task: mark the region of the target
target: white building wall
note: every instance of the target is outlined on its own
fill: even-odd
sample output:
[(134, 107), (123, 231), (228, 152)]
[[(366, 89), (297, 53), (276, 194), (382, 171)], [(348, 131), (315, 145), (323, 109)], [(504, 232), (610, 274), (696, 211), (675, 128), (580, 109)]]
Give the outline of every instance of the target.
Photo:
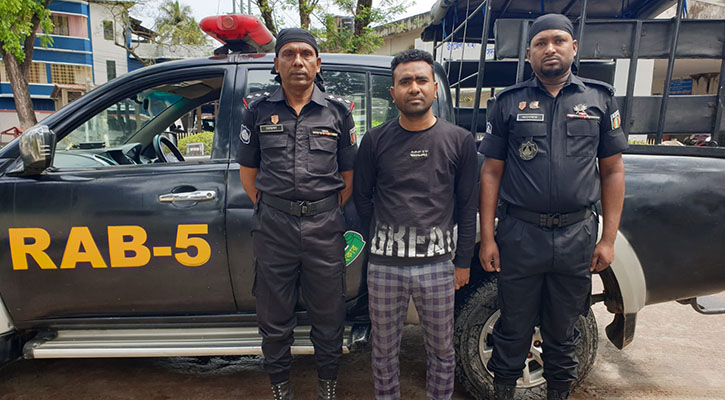
[(116, 77), (128, 72), (127, 52), (124, 48), (117, 45), (111, 40), (104, 39), (103, 20), (113, 21), (114, 25), (114, 29), (115, 41), (121, 44), (123, 43), (122, 26), (114, 16), (114, 13), (118, 14), (120, 6), (116, 5), (92, 2), (90, 5), (90, 34), (92, 41), (93, 58), (94, 68), (94, 84), (99, 85), (107, 82), (107, 60), (114, 60), (116, 64)]

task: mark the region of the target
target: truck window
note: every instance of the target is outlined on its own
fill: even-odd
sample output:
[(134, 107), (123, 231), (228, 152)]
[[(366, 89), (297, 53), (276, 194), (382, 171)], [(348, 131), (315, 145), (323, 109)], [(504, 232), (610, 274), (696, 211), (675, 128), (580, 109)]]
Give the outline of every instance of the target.
[(213, 141), (218, 104), (224, 76), (212, 77), (166, 83), (149, 88), (115, 102), (90, 118), (84, 123), (64, 137), (57, 144), (54, 166), (58, 168), (74, 168), (148, 164), (158, 160), (151, 143), (157, 135), (165, 136), (175, 144), (186, 160), (202, 161), (210, 159)]
[(399, 111), (392, 102), (392, 98), (390, 94), (390, 88), (392, 85), (392, 78), (390, 75), (372, 74), (372, 116), (371, 127), (377, 126), (391, 119), (398, 117)]
[[(324, 84), (327, 93), (334, 94), (354, 102), (353, 117), (358, 133), (358, 141), (363, 137), (369, 126), (367, 122), (366, 110), (367, 106), (366, 85), (366, 74), (363, 72), (358, 72), (327, 70), (323, 69), (322, 74), (324, 80)], [(248, 70), (247, 77), (247, 88), (245, 96), (250, 93), (265, 91), (270, 92), (276, 89), (280, 85), (274, 79), (275, 77), (268, 68), (263, 69), (258, 69)], [(388, 81), (386, 88), (390, 86)]]

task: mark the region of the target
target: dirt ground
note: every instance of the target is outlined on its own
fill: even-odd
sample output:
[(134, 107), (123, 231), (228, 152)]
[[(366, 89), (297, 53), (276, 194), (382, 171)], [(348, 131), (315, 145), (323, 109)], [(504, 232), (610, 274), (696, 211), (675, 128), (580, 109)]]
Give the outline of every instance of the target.
[[(725, 330), (725, 315), (706, 316), (695, 313), (690, 307), (674, 303), (667, 303), (647, 307), (639, 313), (635, 341), (623, 351), (618, 350), (606, 340), (604, 328), (612, 319), (601, 304), (594, 305), (600, 331), (599, 354), (592, 373), (573, 394), (573, 400), (594, 399), (725, 399), (725, 348), (722, 335)], [(16, 362), (0, 370), (0, 400), (181, 399), (215, 400), (238, 399), (270, 399), (267, 382), (259, 357), (208, 358), (47, 360), (32, 360)], [(408, 325), (405, 329), (401, 359), (403, 399), (425, 399), (425, 355), (420, 327)], [(370, 355), (369, 351), (344, 356), (337, 396), (341, 399), (372, 399), (372, 379), (370, 369)], [(292, 379), (297, 399), (313, 399), (316, 381), (313, 359), (309, 356), (296, 357)], [(468, 399), (467, 394), (458, 389), (453, 399)]]

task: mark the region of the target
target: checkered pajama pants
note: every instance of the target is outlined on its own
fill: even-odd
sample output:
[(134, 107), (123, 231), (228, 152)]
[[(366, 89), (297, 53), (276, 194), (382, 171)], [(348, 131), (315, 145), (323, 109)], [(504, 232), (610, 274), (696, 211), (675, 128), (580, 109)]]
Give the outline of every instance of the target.
[(427, 356), (427, 395), (429, 399), (437, 400), (450, 399), (454, 389), (455, 357), (453, 346), (454, 284), (454, 267), (451, 260), (439, 263), (411, 266), (387, 266), (369, 263), (367, 277), (369, 297), (369, 308), (372, 325), (372, 363), (376, 400), (400, 399), (399, 356), (402, 331), (410, 296), (412, 296), (424, 330), (424, 339)]

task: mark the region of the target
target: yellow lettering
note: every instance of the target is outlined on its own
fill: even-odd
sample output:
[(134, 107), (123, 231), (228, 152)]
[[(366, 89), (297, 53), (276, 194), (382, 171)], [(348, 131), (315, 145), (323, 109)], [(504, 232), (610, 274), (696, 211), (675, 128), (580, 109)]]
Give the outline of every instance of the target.
[[(13, 270), (28, 270), (27, 255), (31, 256), (41, 269), (57, 269), (57, 267), (45, 252), (50, 245), (50, 237), (48, 232), (41, 228), (8, 228), (9, 240)], [(26, 243), (26, 239), (33, 239), (33, 243)]]
[[(150, 261), (151, 255), (149, 248), (144, 245), (147, 238), (147, 233), (141, 226), (108, 226), (108, 237), (110, 264), (112, 268), (123, 267), (140, 267), (146, 265)], [(131, 252), (136, 253), (132, 256), (127, 256), (126, 252)], [(130, 237), (130, 241), (125, 239)]]
[(196, 256), (191, 256), (186, 252), (180, 252), (175, 254), (176, 260), (181, 264), (188, 267), (196, 267), (205, 264), (211, 258), (211, 249), (209, 243), (204, 239), (197, 237), (189, 237), (189, 235), (204, 235), (208, 233), (208, 225), (204, 224), (199, 224), (193, 225), (178, 225), (177, 232), (176, 248), (185, 249), (192, 247), (196, 248), (197, 252)]
[[(60, 269), (74, 269), (79, 262), (89, 262), (93, 268), (108, 268), (101, 255), (99, 250), (90, 232), (88, 227), (72, 227), (68, 239), (61, 263)], [(84, 251), (80, 251), (82, 246)]]

